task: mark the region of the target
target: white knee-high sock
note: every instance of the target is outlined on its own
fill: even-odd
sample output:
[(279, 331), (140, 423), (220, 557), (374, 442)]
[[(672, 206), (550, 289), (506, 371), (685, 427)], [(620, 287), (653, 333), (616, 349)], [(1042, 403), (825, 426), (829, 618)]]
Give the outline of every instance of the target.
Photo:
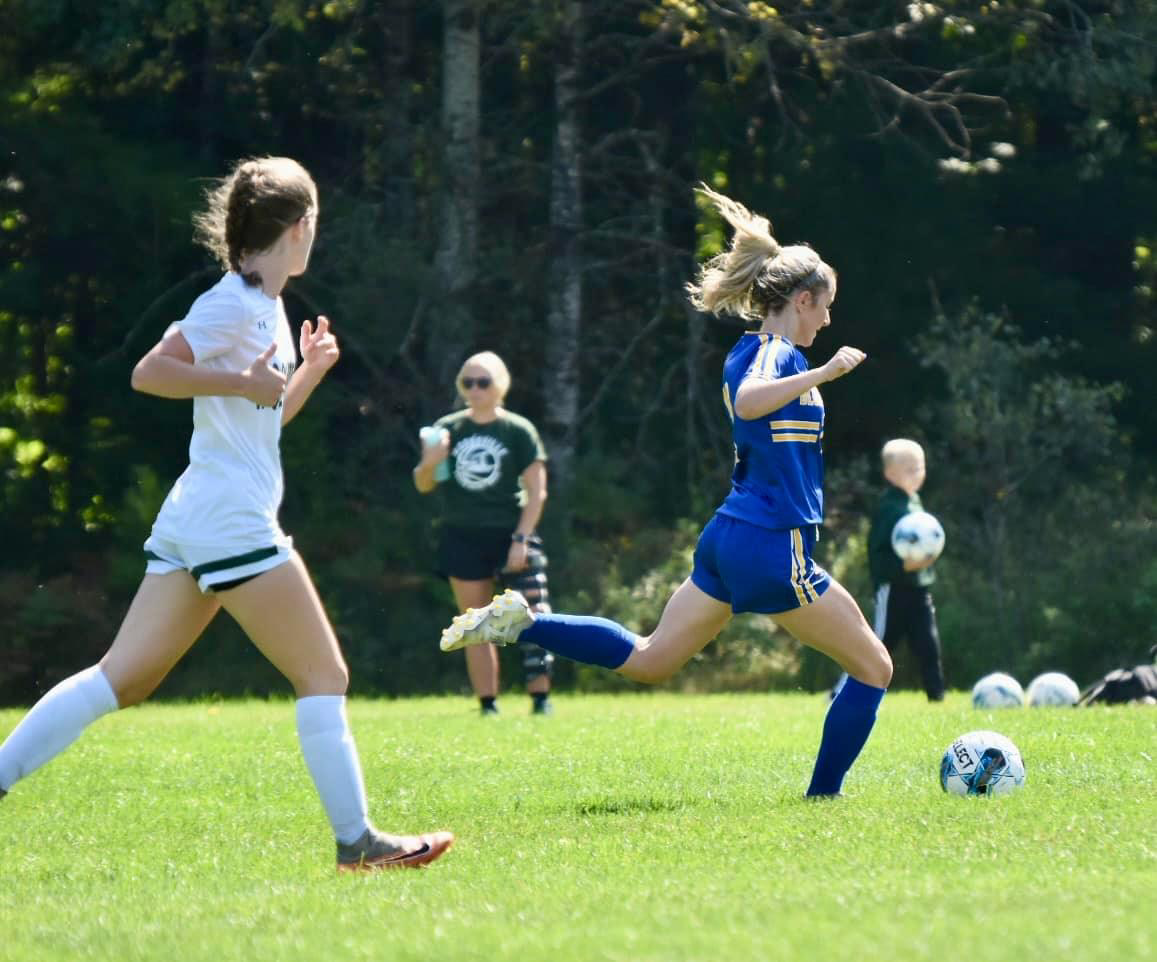
[(102, 716), (119, 708), (116, 696), (99, 666), (95, 665), (60, 682), (37, 702), (0, 746), (0, 789), (7, 791), (20, 779), (30, 774), (68, 747), (90, 724)]
[(349, 727), (345, 696), (310, 696), (299, 699), (296, 704), (297, 729), (303, 755), (337, 840), (347, 844), (357, 840), (369, 826), (367, 803), (359, 756)]

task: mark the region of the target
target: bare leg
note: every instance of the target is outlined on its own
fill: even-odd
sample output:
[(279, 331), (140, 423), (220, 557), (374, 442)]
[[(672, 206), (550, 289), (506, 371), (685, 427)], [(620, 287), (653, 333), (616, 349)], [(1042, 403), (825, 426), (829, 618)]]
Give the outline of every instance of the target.
[(338, 842), (338, 868), (344, 870), (422, 865), (440, 856), (454, 840), (448, 832), (414, 837), (382, 834), (370, 824), (361, 765), (348, 722), (344, 694), (348, 684), (348, 671), (334, 632), (302, 559), (294, 552), (288, 562), (221, 594), (221, 604), (238, 622), (255, 645), (290, 681), (299, 697), (296, 708), (299, 742), (308, 768)]
[(838, 582), (833, 581), (826, 592), (812, 605), (774, 615), (775, 620), (794, 634), (800, 641), (829, 655), (841, 665), (849, 676), (832, 701), (825, 719), (821, 741), (807, 795), (812, 797), (840, 795), (845, 776), (865, 744), (875, 723), (878, 706), (891, 677), (892, 665), (887, 650), (868, 625), (855, 601)]
[(113, 642), (100, 664), (122, 708), (139, 703), (149, 696), (196, 641), (219, 610), (220, 604), (216, 596), (203, 594), (190, 574), (183, 570), (162, 574), (146, 574)]
[(634, 651), (618, 669), (619, 673), (635, 681), (652, 684), (665, 681), (679, 671), (685, 663), (715, 638), (732, 616), (731, 607), (705, 593), (687, 578), (670, 598), (653, 633), (640, 639)]
[(892, 663), (888, 652), (869, 626), (855, 601), (842, 585), (833, 581), (826, 592), (814, 603), (805, 607), (772, 615), (773, 619), (803, 643), (830, 656), (852, 677), (873, 687), (886, 688), (891, 679)]
[(72, 744), (89, 725), (108, 712), (136, 703), (149, 695), (196, 639), (217, 609), (216, 602), (203, 597), (188, 573), (178, 572), (165, 575), (146, 575), (113, 642), (102, 662), (61, 681), (39, 700), (0, 746), (0, 791), (11, 788), (14, 783), (38, 769)]
[[(465, 648), (468, 675), (475, 695), (480, 698), (497, 696), (499, 685), (499, 660), (496, 646), (489, 644)], [(451, 577), (449, 581), (460, 613), (469, 608), (481, 608), (491, 601), (494, 590), (494, 579), (464, 580)]]
[(348, 685), (348, 671), (335, 634), (305, 566), (295, 551), (288, 561), (235, 588), (220, 593), (221, 604), (238, 623), (253, 643), (290, 682), (299, 698), (321, 695), (344, 695)]

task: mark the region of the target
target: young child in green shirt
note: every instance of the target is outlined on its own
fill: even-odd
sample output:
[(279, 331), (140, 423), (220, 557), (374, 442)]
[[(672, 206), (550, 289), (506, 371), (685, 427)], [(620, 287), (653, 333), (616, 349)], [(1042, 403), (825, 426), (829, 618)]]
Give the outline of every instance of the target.
[(902, 561), (892, 548), (891, 535), (896, 524), (905, 514), (924, 510), (918, 493), (925, 480), (926, 464), (923, 448), (917, 442), (907, 439), (891, 439), (881, 451), (883, 474), (888, 486), (873, 516), (868, 543), (869, 566), (876, 595), (875, 630), (891, 653), (905, 637), (919, 662), (925, 691), (930, 701), (942, 701), (945, 688), (941, 658), (941, 646), (930, 588), (935, 579), (933, 561)]
[[(930, 588), (935, 579), (933, 561), (904, 561), (896, 554), (891, 543), (892, 530), (905, 514), (924, 510), (918, 492), (925, 480), (926, 465), (923, 447), (913, 440), (899, 438), (887, 441), (881, 452), (883, 474), (888, 486), (874, 513), (869, 531), (868, 557), (876, 604), (873, 628), (891, 655), (900, 641), (907, 639), (920, 665), (924, 689), (930, 702), (943, 700), (945, 687), (941, 657), (941, 646)], [(846, 676), (842, 676), (833, 688), (833, 696), (841, 688)]]

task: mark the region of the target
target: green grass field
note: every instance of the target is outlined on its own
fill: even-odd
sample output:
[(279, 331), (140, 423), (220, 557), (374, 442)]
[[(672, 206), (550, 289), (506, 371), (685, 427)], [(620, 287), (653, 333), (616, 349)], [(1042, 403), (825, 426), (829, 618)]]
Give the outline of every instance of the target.
[[(849, 798), (818, 804), (802, 801), (827, 702), (823, 695), (693, 696), (662, 694), (558, 698), (554, 718), (530, 718), (523, 697), (506, 696), (502, 719), (480, 720), (462, 698), (350, 703), (375, 820), (387, 831), (452, 829), (459, 838), (449, 854), (426, 870), (337, 876), (331, 837), (297, 750), (291, 701), (146, 706), (103, 719), (63, 756), (18, 786), (0, 805), (0, 960), (69, 960), (526, 960), (877, 960), (1151, 959), (1157, 955), (1157, 708), (973, 710), (962, 693), (932, 707), (919, 694), (889, 694), (872, 740), (845, 785)], [(975, 728), (996, 728), (1020, 745), (1029, 775), (1020, 793), (999, 799), (948, 797), (938, 787), (938, 762), (952, 737)], [(16, 724), (19, 712), (0, 712), (0, 738)]]

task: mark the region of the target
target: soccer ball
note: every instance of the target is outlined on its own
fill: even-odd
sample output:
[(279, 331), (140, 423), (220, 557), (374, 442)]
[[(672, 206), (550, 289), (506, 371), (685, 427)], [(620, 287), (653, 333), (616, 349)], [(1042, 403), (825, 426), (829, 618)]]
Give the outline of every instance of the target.
[(981, 730), (963, 734), (953, 741), (943, 755), (940, 768), (940, 782), (945, 792), (961, 796), (974, 795), (992, 796), (1010, 793), (1024, 784), (1025, 768), (1020, 752), (1010, 739), (993, 731)]
[(994, 672), (983, 677), (974, 685), (971, 696), (973, 707), (982, 709), (1012, 707), (1021, 707), (1024, 703), (1024, 692), (1019, 682), (1010, 675), (1002, 672)]
[(932, 514), (922, 511), (907, 513), (896, 522), (891, 535), (891, 543), (894, 551), (903, 561), (916, 561), (921, 562), (934, 560), (940, 556), (945, 544), (945, 534), (938, 520)]
[(1080, 691), (1075, 681), (1062, 672), (1046, 672), (1033, 679), (1027, 690), (1027, 701), (1030, 706), (1074, 706), (1080, 698)]

